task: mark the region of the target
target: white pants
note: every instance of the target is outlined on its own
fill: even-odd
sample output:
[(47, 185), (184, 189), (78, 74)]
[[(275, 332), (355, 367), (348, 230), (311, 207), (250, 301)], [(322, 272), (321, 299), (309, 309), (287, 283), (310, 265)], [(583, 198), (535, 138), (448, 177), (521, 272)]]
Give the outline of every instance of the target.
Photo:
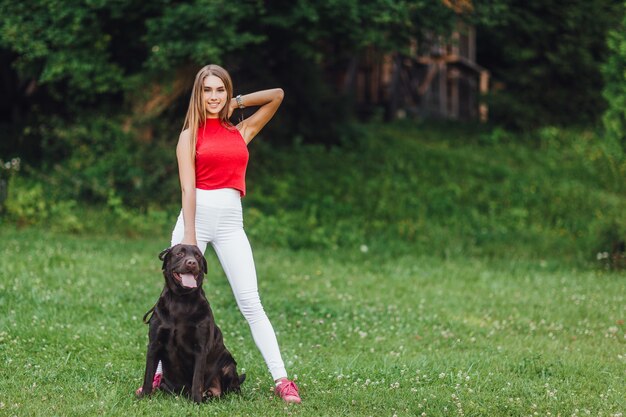
[[(240, 191), (229, 188), (214, 190), (196, 189), (196, 217), (195, 222), (197, 243), (200, 250), (204, 253), (209, 242), (212, 244), (229, 282), (239, 309), (249, 324), (253, 338), (265, 361), (274, 380), (287, 376), (274, 330), (264, 310), (259, 297), (255, 267), (251, 248), (243, 227), (243, 221)], [(184, 233), (184, 222), (182, 210), (173, 231), (171, 244), (174, 245), (182, 241)]]

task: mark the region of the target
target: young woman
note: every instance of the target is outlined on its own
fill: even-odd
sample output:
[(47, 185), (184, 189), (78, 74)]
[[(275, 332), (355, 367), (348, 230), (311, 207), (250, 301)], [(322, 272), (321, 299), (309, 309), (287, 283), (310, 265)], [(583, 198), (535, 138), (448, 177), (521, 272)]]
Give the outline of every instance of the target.
[[(209, 65), (202, 68), (196, 76), (185, 121), (176, 150), (182, 194), (182, 210), (173, 232), (171, 245), (181, 243), (197, 245), (203, 253), (208, 243), (213, 246), (233, 291), (238, 307), (250, 326), (253, 338), (265, 361), (276, 384), (275, 393), (285, 401), (297, 403), (301, 402), (297, 386), (288, 378), (273, 328), (262, 306), (258, 293), (257, 280), (251, 248), (243, 228), (241, 198), (246, 194), (245, 175), (248, 158), (247, 146), (275, 114), (282, 101), (284, 93), (281, 88), (259, 91), (234, 98), (231, 78), (226, 70), (216, 65)], [(256, 112), (235, 126), (228, 121), (234, 109), (258, 105)], [(160, 363), (153, 385), (159, 386), (162, 373)]]

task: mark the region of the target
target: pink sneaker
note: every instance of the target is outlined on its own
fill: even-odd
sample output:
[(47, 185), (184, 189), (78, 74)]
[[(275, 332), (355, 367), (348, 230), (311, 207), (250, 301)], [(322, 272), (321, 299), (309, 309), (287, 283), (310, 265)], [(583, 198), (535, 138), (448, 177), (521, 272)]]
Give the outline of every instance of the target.
[(275, 388), (275, 394), (282, 398), (285, 402), (290, 403), (301, 403), (301, 399), (298, 392), (298, 388), (294, 382), (287, 379), (288, 378), (283, 378)]
[[(152, 384), (153, 391), (155, 391), (159, 389), (162, 377), (162, 373), (155, 373)], [(136, 395), (140, 395), (142, 392), (142, 387), (140, 387), (135, 391)]]

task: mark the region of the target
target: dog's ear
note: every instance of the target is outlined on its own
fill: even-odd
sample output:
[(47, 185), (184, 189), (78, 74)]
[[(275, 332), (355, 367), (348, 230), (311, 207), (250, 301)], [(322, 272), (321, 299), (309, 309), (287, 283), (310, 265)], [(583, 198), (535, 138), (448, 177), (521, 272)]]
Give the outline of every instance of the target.
[(204, 274), (207, 274), (208, 272), (208, 267), (206, 259), (203, 255), (202, 257), (202, 270)]
[(170, 253), (171, 249), (171, 247), (170, 247), (161, 251), (158, 256), (159, 260), (163, 261), (162, 270), (165, 270), (166, 264), (166, 258), (169, 253)]
[(158, 256), (159, 260), (161, 260), (163, 261), (166, 255), (171, 251), (171, 247), (168, 247), (160, 252)]

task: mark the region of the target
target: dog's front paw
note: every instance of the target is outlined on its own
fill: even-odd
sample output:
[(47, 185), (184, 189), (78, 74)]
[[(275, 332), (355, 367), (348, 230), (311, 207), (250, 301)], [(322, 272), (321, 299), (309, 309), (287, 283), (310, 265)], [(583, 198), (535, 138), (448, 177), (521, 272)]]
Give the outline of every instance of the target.
[(203, 392), (202, 396), (204, 401), (208, 401), (213, 399), (218, 398), (222, 395), (222, 393), (220, 389), (216, 387), (212, 387)]
[(135, 392), (135, 396), (139, 399), (142, 398), (151, 394), (151, 392), (144, 392), (143, 387), (139, 387)]

